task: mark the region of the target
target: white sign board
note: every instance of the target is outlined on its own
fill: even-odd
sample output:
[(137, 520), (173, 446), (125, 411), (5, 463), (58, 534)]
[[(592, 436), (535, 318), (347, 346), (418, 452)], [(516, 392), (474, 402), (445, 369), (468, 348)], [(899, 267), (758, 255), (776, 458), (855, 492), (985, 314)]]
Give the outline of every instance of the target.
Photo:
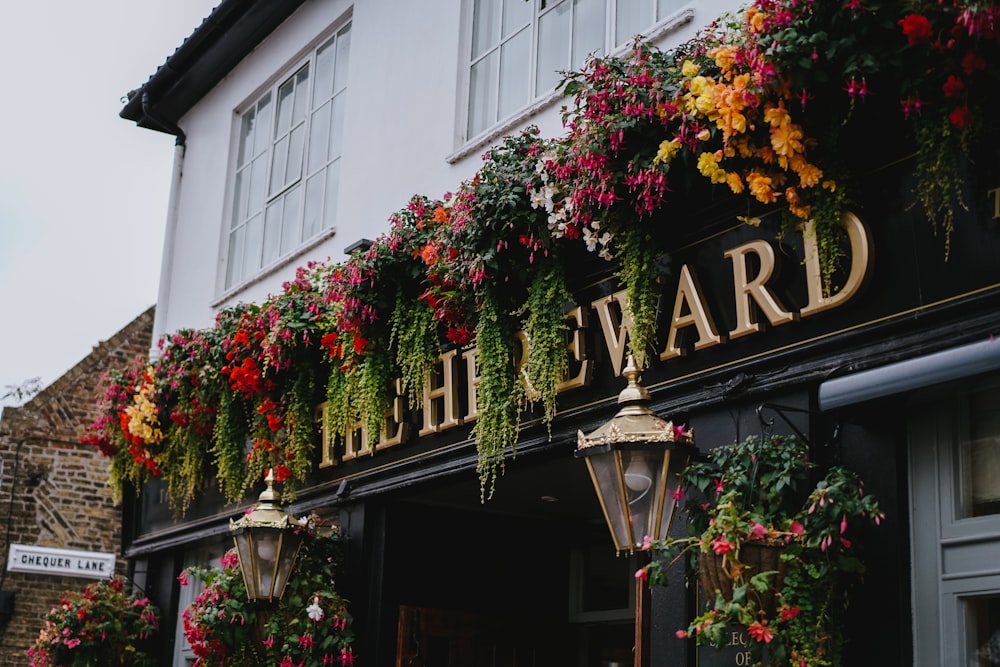
[(114, 553), (94, 552), (54, 548), (30, 545), (11, 544), (6, 569), (10, 571), (104, 579), (113, 576), (115, 567), (116, 557)]

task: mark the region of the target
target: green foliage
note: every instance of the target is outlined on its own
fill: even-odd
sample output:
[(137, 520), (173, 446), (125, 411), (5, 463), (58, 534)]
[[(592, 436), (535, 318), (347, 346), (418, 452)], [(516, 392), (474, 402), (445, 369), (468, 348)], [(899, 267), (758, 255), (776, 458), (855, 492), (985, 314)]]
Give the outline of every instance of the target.
[(492, 497), (497, 477), (503, 473), (506, 450), (515, 451), (520, 423), (520, 407), (523, 401), (523, 386), (514, 373), (512, 340), (514, 331), (507, 317), (501, 313), (495, 300), (488, 293), (483, 303), (476, 332), (476, 341), (480, 381), (477, 395), (479, 416), (472, 433), (477, 443), (478, 460), (477, 471), (480, 481), (482, 500)]
[[(850, 587), (865, 570), (854, 541), (861, 526), (880, 523), (883, 516), (875, 498), (865, 494), (858, 475), (842, 467), (832, 467), (816, 482), (816, 466), (808, 460), (808, 444), (796, 436), (772, 435), (765, 438), (751, 436), (740, 442), (711, 450), (708, 460), (692, 463), (682, 473), (689, 538), (672, 538), (650, 545), (658, 558), (644, 572), (653, 584), (666, 584), (665, 566), (690, 555), (689, 564), (696, 569), (709, 567), (714, 558), (720, 561), (722, 574), (731, 582), (732, 596), (705, 589), (706, 605), (680, 635), (694, 638), (698, 644), (722, 645), (727, 626), (734, 623), (746, 627), (751, 638), (750, 651), (759, 662), (766, 644), (772, 666), (821, 667), (838, 664), (842, 640), (838, 627)], [(745, 557), (748, 547), (781, 548), (781, 564), (775, 570), (753, 571)], [(762, 596), (749, 592), (776, 590), (777, 608), (767, 609)]]
[(432, 308), (422, 299), (407, 300), (398, 294), (392, 317), (390, 345), (396, 352), (396, 364), (400, 370), (402, 388), (408, 398), (410, 407), (416, 408), (421, 405), (425, 378), (435, 362), (441, 346), (437, 334), (437, 323)]
[(347, 609), (347, 601), (336, 591), (335, 584), (342, 560), (344, 539), (338, 529), (318, 529), (314, 516), (304, 528), (305, 539), (283, 597), (273, 609), (249, 603), (235, 549), (223, 557), (222, 568), (188, 568), (180, 577), (182, 585), (189, 585), (193, 579), (204, 586), (193, 602), (182, 614), (185, 636), (197, 657), (197, 664), (202, 667), (255, 667), (259, 665), (291, 664), (306, 667), (353, 663), (351, 616)]
[(630, 227), (621, 236), (623, 246), (617, 275), (625, 287), (632, 324), (629, 334), (629, 350), (640, 370), (648, 366), (649, 353), (655, 348), (657, 306), (660, 292), (657, 287), (656, 248), (648, 232), (639, 227)]
[(569, 329), (566, 319), (566, 309), (572, 298), (565, 283), (565, 278), (560, 267), (553, 262), (547, 261), (541, 264), (538, 272), (530, 284), (524, 310), (527, 314), (523, 327), (528, 341), (528, 354), (526, 372), (526, 396), (529, 401), (542, 403), (543, 409), (543, 421), (550, 427), (556, 408), (556, 386), (563, 378), (566, 366), (566, 333)]
[(150, 639), (158, 630), (158, 610), (147, 598), (132, 591), (131, 584), (122, 577), (117, 575), (112, 578), (88, 584), (83, 592), (66, 591), (59, 603), (45, 616), (45, 624), (33, 645), (26, 651), (31, 667), (152, 667), (157, 661), (148, 644)]

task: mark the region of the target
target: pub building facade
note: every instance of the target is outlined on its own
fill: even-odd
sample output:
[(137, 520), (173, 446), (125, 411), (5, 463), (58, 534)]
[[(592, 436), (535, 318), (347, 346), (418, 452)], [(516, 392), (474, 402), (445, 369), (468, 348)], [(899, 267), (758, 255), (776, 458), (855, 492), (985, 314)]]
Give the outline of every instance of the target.
[[(848, 233), (845, 259), (832, 293), (824, 293), (811, 234), (782, 234), (767, 214), (756, 227), (736, 221), (746, 213), (746, 199), (706, 189), (670, 209), (681, 230), (663, 255), (656, 353), (640, 376), (655, 414), (692, 429), (701, 452), (757, 434), (798, 433), (807, 436), (818, 463), (844, 465), (859, 473), (887, 516), (881, 527), (866, 530), (862, 538), (867, 573), (845, 616), (845, 665), (1000, 665), (1000, 341), (1000, 152), (993, 137), (965, 178), (967, 210), (959, 211), (949, 249), (913, 202), (913, 155), (870, 159), (867, 137), (855, 137), (860, 188), (844, 220)], [(550, 430), (536, 414), (524, 414), (516, 453), (509, 454), (491, 499), (481, 501), (474, 441), (476, 367), (473, 352), (461, 346), (442, 350), (420, 409), (411, 411), (399, 395), (374, 449), (360, 430), (341, 440), (317, 429), (317, 466), (288, 508), (296, 517), (313, 512), (340, 525), (349, 541), (338, 589), (351, 603), (359, 665), (451, 665), (470, 639), (488, 643), (495, 665), (631, 666), (636, 638), (636, 571), (641, 556), (617, 555), (586, 467), (574, 454), (579, 432), (591, 433), (614, 415), (627, 361), (628, 313), (612, 264), (588, 255), (570, 278), (568, 364)], [(208, 257), (233, 239), (198, 225), (228, 206), (234, 182), (224, 163), (241, 122), (232, 109), (263, 108), (262, 97), (331, 39), (351, 48), (351, 100), (387, 87), (365, 84), (380, 61), (364, 30), (398, 24), (402, 16), (381, 3), (304, 2), (279, 9), (267, 3), (223, 1), (125, 106), (122, 117), (178, 137), (156, 334), (200, 323), (228, 304), (262, 298), (298, 266), (373, 233), (339, 211), (337, 228), (259, 276), (242, 277)], [(156, 481), (127, 504), (124, 551), (133, 576), (161, 608), (178, 614), (193, 598), (176, 580), (184, 566), (215, 563), (232, 544), (228, 522), (245, 507), (223, 504), (209, 478), (203, 496), (180, 520), (173, 516)], [(697, 592), (676, 569), (670, 586), (653, 589), (648, 610), (648, 665), (747, 665), (739, 632), (721, 653), (675, 636), (695, 614)], [(680, 5), (652, 36), (669, 46), (728, 7)], [(426, 177), (453, 184), (475, 169), (474, 142), (462, 140), (462, 149)], [(164, 623), (163, 652), (175, 666), (193, 662), (179, 623)], [(470, 10), (458, 0), (415, 19), (418, 29), (435, 20), (458, 30)], [(341, 197), (365, 199), (372, 191), (354, 170), (342, 176)], [(552, 125), (556, 113), (549, 100), (513, 120)], [(366, 135), (383, 149), (402, 131), (386, 124), (383, 137)], [(385, 120), (382, 93), (368, 108), (376, 127)], [(364, 143), (357, 133), (344, 138), (343, 161)], [(395, 184), (392, 164), (388, 187), (401, 193), (419, 183)], [(361, 122), (363, 113), (347, 108), (344, 123)]]

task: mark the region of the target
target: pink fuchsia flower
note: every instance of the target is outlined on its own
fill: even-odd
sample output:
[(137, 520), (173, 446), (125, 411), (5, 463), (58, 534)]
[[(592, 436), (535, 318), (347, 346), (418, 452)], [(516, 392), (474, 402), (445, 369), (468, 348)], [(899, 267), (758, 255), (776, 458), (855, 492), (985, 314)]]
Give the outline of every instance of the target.
[(355, 658), (353, 653), (353, 649), (349, 648), (341, 650), (340, 658), (340, 662), (345, 665), (349, 665), (354, 664)]
[(804, 533), (805, 529), (802, 523), (798, 521), (793, 521), (790, 527), (789, 526), (789, 531), (794, 535), (799, 536)]
[(687, 630), (682, 629), (678, 629), (675, 634), (678, 639), (686, 639), (690, 636)]
[(186, 570), (178, 575), (177, 579), (182, 586), (188, 586), (190, 582)]
[(724, 537), (721, 536), (714, 539), (711, 543), (712, 551), (717, 555), (725, 555), (735, 550), (735, 546)]
[(648, 571), (644, 568), (640, 568), (635, 572), (634, 577), (635, 579), (643, 581), (648, 581)]
[(756, 621), (747, 627), (747, 631), (750, 636), (758, 642), (769, 643), (774, 639), (774, 632), (767, 626), (759, 621)]
[(749, 536), (753, 539), (757, 539), (761, 540), (766, 538), (769, 532), (767, 528), (763, 525), (759, 523), (755, 522), (751, 527), (749, 532)]
[(652, 536), (646, 535), (643, 539), (641, 550), (647, 551), (651, 548), (652, 544)]

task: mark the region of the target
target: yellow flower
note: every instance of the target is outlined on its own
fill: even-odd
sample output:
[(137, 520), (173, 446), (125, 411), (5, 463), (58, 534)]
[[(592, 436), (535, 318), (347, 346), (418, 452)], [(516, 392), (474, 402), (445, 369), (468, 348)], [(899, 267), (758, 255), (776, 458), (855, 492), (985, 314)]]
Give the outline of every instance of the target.
[(751, 7), (746, 11), (745, 18), (747, 23), (753, 32), (761, 32), (764, 26), (766, 19), (766, 15), (755, 7)]
[(711, 134), (709, 128), (705, 128), (701, 130), (696, 134), (696, 138), (700, 141), (706, 141), (711, 138)]
[(712, 82), (707, 78), (703, 76), (697, 76), (691, 79), (689, 89), (692, 94), (699, 97), (703, 92), (706, 86), (710, 85)]
[(690, 60), (685, 60), (682, 65), (681, 72), (683, 76), (688, 77), (693, 77), (697, 75), (700, 69), (701, 68)]
[(665, 163), (669, 163), (674, 157), (680, 148), (681, 144), (676, 140), (665, 140), (660, 143), (657, 153), (653, 160), (654, 164)]
[(816, 166), (809, 163), (800, 155), (790, 157), (790, 165), (793, 171), (799, 176), (800, 182), (804, 187), (812, 187), (818, 184), (823, 175), (822, 170)]
[(712, 153), (705, 152), (700, 155), (698, 161), (698, 170), (705, 176), (709, 178), (713, 184), (726, 182), (727, 178), (727, 174), (724, 170), (720, 168), (719, 163), (722, 157), (721, 151), (717, 151)]
[(835, 192), (837, 186), (835, 181), (831, 179), (823, 181), (822, 186), (825, 189), (831, 192)]
[(790, 156), (797, 153), (801, 153), (804, 149), (801, 140), (803, 137), (803, 132), (799, 126), (790, 122), (771, 127), (771, 135), (770, 140), (776, 154), (783, 156)]
[(709, 55), (713, 57), (717, 66), (724, 71), (730, 70), (735, 65), (735, 58), (732, 51), (729, 47), (721, 46), (710, 51)]
[(790, 123), (791, 121), (788, 111), (783, 106), (769, 106), (765, 109), (764, 116), (764, 120), (772, 125), (772, 127), (779, 126)]
[(726, 182), (734, 194), (741, 194), (744, 190), (744, 184), (739, 174), (732, 172), (726, 173)]
[(748, 186), (752, 195), (761, 203), (774, 203), (777, 198), (777, 194), (771, 189), (772, 178), (759, 172), (753, 171), (746, 176)]

